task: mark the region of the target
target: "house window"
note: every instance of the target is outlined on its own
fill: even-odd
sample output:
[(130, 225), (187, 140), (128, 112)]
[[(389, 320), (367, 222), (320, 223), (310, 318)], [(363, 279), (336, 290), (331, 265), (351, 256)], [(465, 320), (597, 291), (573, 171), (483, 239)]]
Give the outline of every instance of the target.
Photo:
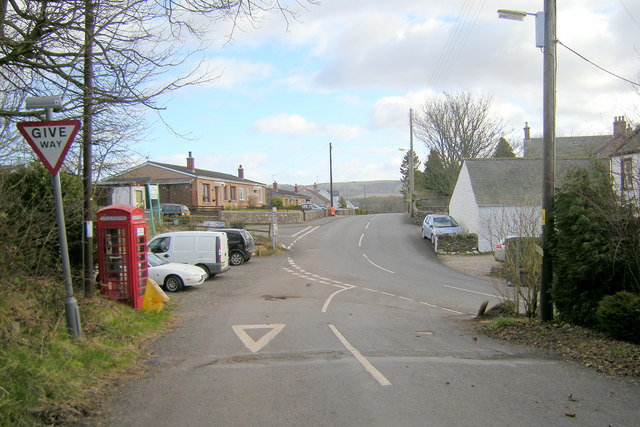
[(263, 197), (262, 188), (258, 188), (256, 192), (258, 193), (258, 203), (262, 204), (263, 202)]
[(204, 203), (208, 203), (211, 201), (210, 196), (210, 184), (202, 184), (202, 202)]
[(632, 158), (623, 158), (621, 164), (621, 182), (623, 190), (628, 190), (633, 188), (633, 179), (632, 162)]
[(236, 190), (236, 186), (230, 186), (229, 189), (229, 200), (232, 201), (236, 201), (237, 199)]
[(245, 188), (243, 187), (239, 187), (239, 200), (244, 201), (245, 199)]

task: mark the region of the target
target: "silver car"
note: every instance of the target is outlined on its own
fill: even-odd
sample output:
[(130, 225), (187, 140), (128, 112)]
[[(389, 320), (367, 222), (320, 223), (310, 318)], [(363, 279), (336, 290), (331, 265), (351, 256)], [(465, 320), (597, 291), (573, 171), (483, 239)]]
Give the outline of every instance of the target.
[(460, 227), (453, 217), (443, 214), (430, 214), (425, 217), (422, 226), (422, 238), (431, 240), (433, 243), (433, 237), (443, 234), (452, 234), (461, 233), (462, 231)]

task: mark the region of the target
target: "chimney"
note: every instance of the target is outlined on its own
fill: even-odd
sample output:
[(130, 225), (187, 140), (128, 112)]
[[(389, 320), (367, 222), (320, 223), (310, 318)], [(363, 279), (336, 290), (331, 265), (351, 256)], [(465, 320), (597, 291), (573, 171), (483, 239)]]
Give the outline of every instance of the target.
[(273, 191), (277, 191), (276, 192), (278, 191), (278, 186), (277, 182), (274, 181), (273, 184)]
[(189, 152), (189, 155), (187, 159), (187, 168), (191, 170), (191, 171), (195, 171), (195, 160), (192, 156), (192, 152)]
[(627, 128), (626, 122), (624, 118), (624, 116), (614, 117), (613, 130), (613, 137), (617, 137), (625, 135)]
[(294, 192), (297, 193), (299, 192), (299, 188), (297, 184), (295, 184), (294, 187)]
[(243, 165), (239, 165), (238, 170), (238, 178), (243, 179), (244, 179), (244, 170), (242, 166)]
[(525, 127), (523, 128), (524, 132), (524, 140), (530, 140), (530, 128), (527, 121), (526, 123), (525, 121)]

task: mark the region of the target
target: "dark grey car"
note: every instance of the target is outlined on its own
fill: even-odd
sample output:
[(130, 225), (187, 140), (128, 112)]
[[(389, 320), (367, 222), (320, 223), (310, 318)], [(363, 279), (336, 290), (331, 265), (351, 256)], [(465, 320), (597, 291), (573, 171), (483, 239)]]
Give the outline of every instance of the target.
[(239, 265), (250, 260), (250, 259), (255, 252), (255, 242), (253, 236), (247, 230), (243, 229), (222, 228), (215, 231), (221, 231), (227, 234), (229, 250), (229, 263), (235, 266)]

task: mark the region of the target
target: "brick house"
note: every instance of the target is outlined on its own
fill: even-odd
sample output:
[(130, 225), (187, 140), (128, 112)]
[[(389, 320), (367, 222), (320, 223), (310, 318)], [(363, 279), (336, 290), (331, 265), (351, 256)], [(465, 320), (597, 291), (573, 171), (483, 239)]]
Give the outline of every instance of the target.
[(310, 197), (304, 194), (301, 194), (297, 185), (294, 186), (294, 191), (285, 190), (278, 187), (278, 183), (274, 182), (271, 189), (267, 189), (267, 199), (270, 205), (273, 198), (278, 198), (282, 200), (282, 207), (296, 206), (309, 201)]
[(175, 203), (187, 205), (194, 212), (228, 208), (251, 208), (264, 206), (266, 199), (266, 184), (245, 179), (243, 165), (239, 166), (237, 175), (228, 174), (195, 168), (195, 159), (189, 151), (189, 156), (186, 160), (186, 166), (181, 166), (150, 161), (134, 167), (122, 173), (100, 181), (97, 185), (107, 190), (101, 204), (125, 204), (148, 208), (147, 193), (148, 185), (158, 185), (159, 198), (161, 203)]

